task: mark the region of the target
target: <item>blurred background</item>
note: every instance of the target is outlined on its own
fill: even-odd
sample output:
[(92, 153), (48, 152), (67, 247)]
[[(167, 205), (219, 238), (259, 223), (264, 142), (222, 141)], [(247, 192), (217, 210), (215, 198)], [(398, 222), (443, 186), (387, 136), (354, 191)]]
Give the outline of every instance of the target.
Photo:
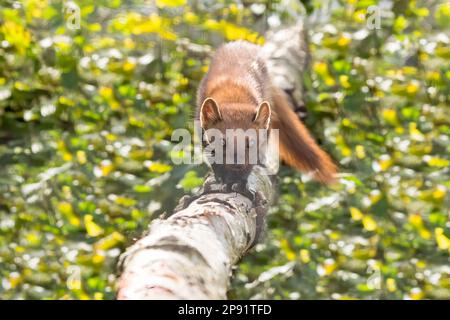
[(450, 89), (450, 3), (446, 1), (316, 1), (211, 1), (207, 0), (105, 1), (0, 0), (0, 299), (114, 299), (118, 255), (143, 232), (151, 221), (165, 211), (170, 212), (182, 195), (194, 192), (202, 184), (206, 166), (172, 166), (170, 135), (175, 128), (191, 128), (196, 88), (208, 65), (210, 52), (222, 42), (243, 39), (263, 45), (265, 31), (303, 19), (307, 21), (312, 59), (310, 69), (303, 77), (306, 89), (307, 126), (340, 166), (340, 184), (326, 188), (283, 166), (279, 174), (277, 200), (271, 212), (266, 239), (236, 266), (229, 294), (231, 299), (450, 299), (450, 173)]

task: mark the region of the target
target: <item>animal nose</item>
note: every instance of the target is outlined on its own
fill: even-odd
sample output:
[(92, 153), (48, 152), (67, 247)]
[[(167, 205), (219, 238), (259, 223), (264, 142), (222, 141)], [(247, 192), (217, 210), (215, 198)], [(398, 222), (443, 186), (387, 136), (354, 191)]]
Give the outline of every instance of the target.
[(227, 168), (228, 169), (235, 172), (244, 172), (248, 170), (249, 168), (249, 166), (245, 164), (231, 164), (233, 165), (228, 165)]

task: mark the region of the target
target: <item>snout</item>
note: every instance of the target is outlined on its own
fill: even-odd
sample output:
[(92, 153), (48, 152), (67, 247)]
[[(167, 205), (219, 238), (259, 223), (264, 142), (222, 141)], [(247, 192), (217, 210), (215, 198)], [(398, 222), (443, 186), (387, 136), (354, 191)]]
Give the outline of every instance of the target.
[(239, 172), (243, 173), (251, 171), (252, 167), (251, 165), (245, 164), (225, 164), (225, 170), (230, 171), (235, 173), (239, 173)]
[(252, 165), (240, 164), (226, 165), (228, 164), (222, 165), (218, 165), (216, 164), (212, 166), (214, 173), (224, 182), (227, 183), (231, 183), (245, 181), (248, 177), (252, 169)]

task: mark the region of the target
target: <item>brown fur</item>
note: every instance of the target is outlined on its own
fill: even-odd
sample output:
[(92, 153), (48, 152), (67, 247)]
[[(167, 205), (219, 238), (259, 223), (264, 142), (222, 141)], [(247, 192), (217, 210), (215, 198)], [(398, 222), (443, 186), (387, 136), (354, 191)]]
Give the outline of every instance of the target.
[[(216, 128), (223, 132), (227, 129), (262, 129), (260, 122), (254, 120), (258, 108), (265, 100), (271, 104), (270, 129), (279, 129), (281, 157), (290, 165), (301, 171), (312, 171), (316, 179), (325, 183), (331, 182), (335, 179), (336, 167), (330, 158), (315, 142), (305, 127), (294, 113), (284, 92), (276, 87), (272, 86), (265, 62), (260, 55), (261, 47), (242, 41), (237, 41), (226, 44), (218, 49), (212, 60), (209, 71), (200, 84), (197, 97), (197, 119), (204, 119), (203, 129)], [(218, 107), (220, 115), (210, 117), (214, 114), (214, 108), (205, 108), (204, 113), (208, 109), (209, 115), (201, 114), (202, 104), (208, 98), (212, 98)]]

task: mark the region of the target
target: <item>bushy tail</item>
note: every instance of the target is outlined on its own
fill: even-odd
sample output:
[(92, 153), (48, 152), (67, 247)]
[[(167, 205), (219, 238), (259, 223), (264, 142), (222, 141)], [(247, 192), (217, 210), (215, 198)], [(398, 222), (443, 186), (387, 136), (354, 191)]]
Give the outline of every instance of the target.
[(330, 183), (334, 182), (337, 169), (335, 165), (327, 153), (324, 152), (316, 143), (309, 133), (307, 129), (301, 122), (289, 104), (287, 98), (282, 90), (274, 87), (272, 90), (273, 107), (273, 111), (271, 119), (272, 128), (279, 129), (280, 147), (280, 156), (286, 163), (300, 171), (305, 172), (311, 172), (317, 180), (323, 183)]

